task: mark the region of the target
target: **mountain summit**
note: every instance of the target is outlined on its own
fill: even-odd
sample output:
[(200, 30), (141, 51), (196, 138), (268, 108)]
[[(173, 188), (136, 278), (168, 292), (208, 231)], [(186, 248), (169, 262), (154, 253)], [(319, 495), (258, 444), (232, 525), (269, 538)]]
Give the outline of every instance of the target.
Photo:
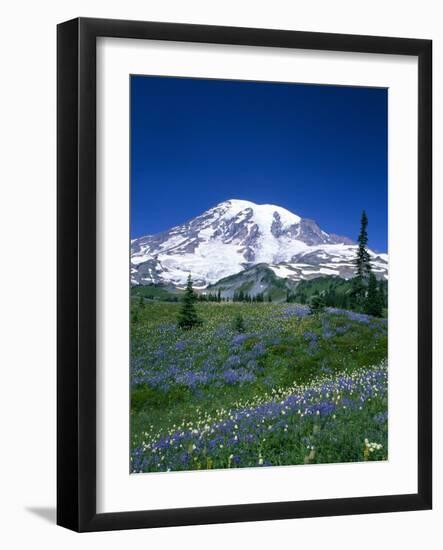
[[(354, 273), (353, 260), (355, 256), (356, 246), (350, 239), (323, 231), (316, 222), (299, 216), (280, 206), (265, 204), (260, 205), (246, 200), (230, 199), (219, 204), (187, 222), (160, 233), (135, 239), (131, 243), (131, 285), (161, 283), (183, 286), (190, 272), (197, 287), (205, 287), (225, 277), (236, 274), (257, 264), (266, 264), (280, 277), (298, 280), (324, 275), (339, 275), (345, 278), (352, 277)], [(374, 272), (380, 277), (387, 276), (387, 255), (370, 252)]]

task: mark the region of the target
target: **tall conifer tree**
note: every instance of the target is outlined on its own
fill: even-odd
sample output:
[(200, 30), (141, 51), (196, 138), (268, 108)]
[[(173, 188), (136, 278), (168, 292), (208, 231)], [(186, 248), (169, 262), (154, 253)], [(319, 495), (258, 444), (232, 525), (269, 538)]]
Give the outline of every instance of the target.
[(358, 244), (357, 255), (355, 260), (356, 270), (356, 275), (352, 281), (352, 288), (350, 294), (350, 307), (355, 310), (360, 310), (364, 309), (365, 305), (366, 294), (369, 277), (371, 273), (370, 256), (367, 248), (368, 238), (367, 228), (368, 220), (365, 210), (362, 210), (360, 232), (358, 238)]
[(361, 216), (361, 223), (360, 232), (358, 238), (358, 245), (357, 256), (355, 261), (356, 265), (357, 276), (364, 280), (368, 278), (371, 271), (370, 259), (369, 254), (367, 247), (368, 239), (367, 227), (368, 223), (368, 218), (364, 209)]

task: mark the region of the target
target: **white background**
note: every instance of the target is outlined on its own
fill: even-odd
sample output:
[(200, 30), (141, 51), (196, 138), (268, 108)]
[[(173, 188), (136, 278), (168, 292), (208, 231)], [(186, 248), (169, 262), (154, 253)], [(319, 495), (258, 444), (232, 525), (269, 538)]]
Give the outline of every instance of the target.
[[(15, 2), (2, 10), (1, 63), (2, 70), (0, 131), (2, 140), (0, 222), (2, 262), (0, 273), (0, 310), (2, 324), (0, 352), (1, 378), (0, 410), (2, 443), (0, 458), (1, 543), (7, 548), (45, 547), (50, 548), (95, 548), (99, 544), (111, 549), (128, 545), (163, 548), (268, 548), (275, 545), (332, 549), (390, 547), (412, 548), (422, 546), (437, 547), (441, 538), (443, 488), (438, 470), (434, 470), (435, 503), (434, 511), (214, 526), (175, 528), (146, 531), (77, 535), (54, 526), (55, 484), (55, 23), (80, 15), (89, 16), (247, 26), (429, 38), (434, 39), (434, 213), (443, 211), (443, 197), (440, 183), (443, 175), (442, 152), (443, 44), (442, 12), (437, 0), (390, 2), (375, 0), (365, 4), (349, 0), (330, 0), (299, 3), (293, 0), (268, 2), (231, 0), (220, 2), (170, 0), (154, 3), (130, 1), (68, 0), (64, 2)], [(442, 305), (441, 289), (434, 288), (435, 316), (435, 397), (442, 393), (441, 359)], [(442, 279), (442, 222), (435, 217), (435, 280)], [(441, 437), (442, 405), (435, 400), (435, 464), (442, 464)]]
[[(98, 77), (97, 161), (98, 207), (98, 299), (98, 413), (97, 508), (99, 512), (215, 505), (413, 493), (417, 492), (416, 431), (417, 418), (416, 401), (417, 313), (416, 309), (417, 267), (416, 243), (417, 239), (417, 61), (416, 57), (368, 55), (351, 53), (291, 51), (274, 48), (261, 48), (114, 39), (101, 39), (98, 43), (97, 73)], [(128, 250), (129, 206), (129, 74), (152, 74), (287, 81), (388, 87), (389, 167), (389, 328), (389, 461), (370, 464), (318, 465), (314, 467), (258, 468), (128, 476), (129, 406), (128, 393), (121, 390), (129, 386)], [(404, 295), (410, 298), (409, 316), (404, 315)], [(404, 441), (409, 440), (408, 451), (405, 453)]]

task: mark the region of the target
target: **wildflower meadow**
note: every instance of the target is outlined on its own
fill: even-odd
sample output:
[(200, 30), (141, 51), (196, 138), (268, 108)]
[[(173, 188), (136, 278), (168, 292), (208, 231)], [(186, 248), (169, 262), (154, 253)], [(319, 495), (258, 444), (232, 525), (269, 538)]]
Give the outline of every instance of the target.
[(292, 303), (197, 303), (196, 307), (199, 323), (189, 330), (183, 330), (177, 321), (181, 304), (156, 300), (133, 300), (131, 311), (131, 473), (348, 462), (388, 459), (388, 419), (387, 320), (360, 313), (331, 308), (312, 314), (310, 307)]

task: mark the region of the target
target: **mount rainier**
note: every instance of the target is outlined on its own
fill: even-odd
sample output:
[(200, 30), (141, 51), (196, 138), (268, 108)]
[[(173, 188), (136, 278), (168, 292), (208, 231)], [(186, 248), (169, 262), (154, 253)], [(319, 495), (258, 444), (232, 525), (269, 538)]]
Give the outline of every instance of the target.
[[(293, 282), (332, 274), (347, 279), (355, 275), (354, 261), (357, 246), (351, 239), (322, 231), (315, 221), (303, 218), (281, 207), (268, 204), (259, 205), (245, 200), (232, 199), (221, 203), (189, 221), (163, 232), (131, 240), (131, 285), (165, 284), (180, 287), (184, 285), (190, 272), (196, 288), (204, 288), (226, 277), (237, 274), (258, 264), (265, 264), (276, 276)], [(379, 278), (388, 278), (388, 255), (369, 250), (373, 272)]]

